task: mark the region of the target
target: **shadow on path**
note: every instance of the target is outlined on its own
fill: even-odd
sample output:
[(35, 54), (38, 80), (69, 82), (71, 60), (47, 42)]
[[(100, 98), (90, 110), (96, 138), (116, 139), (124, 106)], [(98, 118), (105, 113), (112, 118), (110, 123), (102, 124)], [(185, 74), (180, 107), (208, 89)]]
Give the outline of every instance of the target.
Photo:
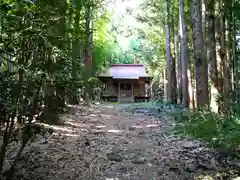
[(228, 175), (220, 174), (224, 171), (229, 168), (219, 154), (203, 146), (200, 142), (184, 138), (171, 136), (168, 131), (171, 127), (172, 121), (165, 119), (160, 119), (139, 113), (133, 114), (122, 111), (122, 105), (99, 104), (89, 108), (82, 106), (73, 106), (70, 113), (63, 116), (64, 124), (61, 126), (51, 126), (54, 130), (54, 134), (45, 141), (38, 141), (27, 147), (18, 166), (17, 179), (25, 177), (26, 179), (63, 180), (161, 180), (210, 179), (234, 179)]

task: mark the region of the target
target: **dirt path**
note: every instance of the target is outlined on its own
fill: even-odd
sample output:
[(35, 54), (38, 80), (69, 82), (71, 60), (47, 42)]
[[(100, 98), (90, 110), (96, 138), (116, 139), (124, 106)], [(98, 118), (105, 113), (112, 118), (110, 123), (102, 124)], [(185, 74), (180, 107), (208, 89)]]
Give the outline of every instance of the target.
[[(24, 177), (27, 179), (62, 180), (163, 180), (190, 180), (200, 175), (203, 175), (200, 179), (204, 179), (204, 175), (217, 173), (226, 168), (219, 160), (220, 156), (201, 146), (199, 142), (177, 137), (170, 136), (168, 130), (173, 122), (168, 121), (150, 116), (140, 112), (134, 115), (122, 111), (123, 105), (106, 105), (98, 105), (90, 109), (79, 106), (73, 108), (71, 114), (64, 116), (65, 123), (61, 126), (54, 126), (54, 134), (46, 141), (39, 140), (27, 148), (17, 168), (18, 180)], [(228, 176), (223, 179), (233, 179)]]

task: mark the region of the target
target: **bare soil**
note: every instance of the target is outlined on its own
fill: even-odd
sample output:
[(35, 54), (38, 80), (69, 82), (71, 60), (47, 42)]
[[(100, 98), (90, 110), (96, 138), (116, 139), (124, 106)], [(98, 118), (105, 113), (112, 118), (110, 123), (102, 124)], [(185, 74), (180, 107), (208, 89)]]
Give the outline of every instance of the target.
[[(123, 105), (101, 104), (90, 108), (83, 106), (74, 106), (69, 114), (63, 115), (64, 124), (60, 126), (50, 126), (54, 129), (54, 133), (44, 139), (40, 136), (31, 144), (25, 150), (16, 167), (16, 179), (47, 180), (164, 180), (219, 179), (234, 179), (235, 175), (224, 174), (229, 171), (233, 168), (229, 164), (227, 158), (223, 157), (218, 153), (212, 150), (207, 148), (199, 142), (191, 139), (178, 137), (171, 135), (170, 131), (175, 122), (167, 118), (158, 118), (141, 112), (133, 114), (124, 111), (123, 108), (131, 105)], [(17, 146), (12, 145), (9, 151), (5, 166), (8, 166), (13, 156)], [(233, 165), (236, 169), (238, 161)]]

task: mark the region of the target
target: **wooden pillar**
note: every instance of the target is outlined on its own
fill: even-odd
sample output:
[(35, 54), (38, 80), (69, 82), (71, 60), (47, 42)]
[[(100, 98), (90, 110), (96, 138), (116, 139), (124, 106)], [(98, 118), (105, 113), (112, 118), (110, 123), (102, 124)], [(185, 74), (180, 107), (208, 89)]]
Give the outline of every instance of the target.
[(131, 87), (132, 91), (132, 97), (134, 100), (133, 88), (134, 87), (133, 84), (133, 80), (131, 80), (131, 84), (132, 88)]
[(107, 100), (106, 95), (110, 94), (107, 92), (109, 92), (108, 89), (107, 80), (104, 85), (104, 99), (105, 103)]
[(145, 90), (145, 97), (147, 97), (147, 87), (148, 89), (146, 81), (144, 84), (145, 88), (144, 86)]
[(120, 80), (118, 80), (118, 100), (120, 103)]

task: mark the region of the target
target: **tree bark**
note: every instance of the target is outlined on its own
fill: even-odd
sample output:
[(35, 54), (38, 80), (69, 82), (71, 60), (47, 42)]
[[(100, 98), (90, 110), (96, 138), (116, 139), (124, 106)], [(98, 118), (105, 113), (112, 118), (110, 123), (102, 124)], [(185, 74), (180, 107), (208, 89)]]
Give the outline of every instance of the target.
[[(173, 31), (170, 31), (170, 35), (169, 35), (171, 38), (170, 42), (172, 43), (169, 43), (173, 46), (171, 48), (172, 56), (172, 65), (171, 63), (172, 69), (172, 102), (175, 104), (177, 104), (177, 82), (176, 71), (176, 67), (177, 55), (175, 49), (179, 47), (176, 47), (175, 44), (175, 36), (174, 36), (178, 31), (178, 29), (176, 25), (175, 24), (177, 23), (175, 19), (174, 20), (173, 12), (172, 12), (167, 13), (172, 15), (170, 15), (171, 21), (172, 22), (171, 25), (172, 25), (171, 30)], [(175, 9), (175, 6), (173, 4), (172, 11), (176, 10)]]
[(226, 8), (227, 8), (224, 3), (225, 2), (221, 2), (220, 5), (220, 13), (221, 11), (220, 18), (220, 53), (222, 72), (222, 105), (220, 109), (220, 111), (225, 112), (227, 112), (229, 104), (228, 94), (229, 92), (229, 64), (227, 50), (227, 37), (229, 32), (228, 32), (226, 28), (226, 24), (228, 24), (228, 20), (226, 18)]
[(211, 109), (215, 112), (217, 112), (218, 108), (217, 97), (219, 94), (218, 74), (217, 67), (216, 48), (216, 43), (215, 32), (216, 34), (215, 27), (215, 0), (205, 0), (206, 14), (206, 21), (207, 27), (206, 38), (207, 60), (209, 64), (210, 70), (210, 77), (211, 83), (210, 92), (211, 90), (210, 97), (210, 105)]
[(72, 71), (71, 75), (72, 81), (71, 93), (70, 104), (78, 104), (79, 102), (77, 90), (77, 69), (80, 59), (80, 52), (81, 48), (80, 43), (80, 30), (81, 32), (80, 25), (80, 16), (81, 8), (79, 5), (76, 9), (74, 18), (75, 34), (73, 37), (72, 46)]
[(204, 59), (205, 55), (204, 54), (204, 42), (202, 28), (202, 19), (201, 0), (192, 0), (191, 7), (191, 18), (192, 22), (193, 38), (193, 44), (194, 50), (193, 48), (194, 56), (195, 75), (196, 91), (196, 98), (197, 108), (202, 108), (209, 105), (208, 104), (209, 100), (208, 95), (208, 70), (207, 63), (206, 59)]
[(92, 90), (91, 85), (89, 81), (91, 79), (92, 73), (92, 34), (92, 22), (91, 1), (86, 5), (85, 14), (85, 61), (84, 63), (85, 67), (84, 72), (85, 70), (84, 77), (84, 87), (85, 85), (84, 92), (84, 99), (86, 103), (90, 105), (90, 98), (92, 95)]
[(181, 64), (180, 49), (179, 36), (177, 31), (177, 34), (175, 36), (175, 50), (176, 58), (177, 70), (176, 74), (177, 78), (177, 91), (178, 99), (178, 103), (182, 104), (182, 71)]
[(228, 0), (228, 2), (223, 1), (226, 5), (225, 8), (226, 16), (226, 20), (225, 27), (226, 25), (225, 31), (226, 29), (225, 40), (225, 49), (226, 53), (225, 64), (223, 73), (224, 79), (223, 83), (224, 89), (224, 93), (225, 93), (227, 98), (224, 99), (224, 111), (227, 112), (228, 112), (229, 109), (231, 104), (230, 97), (230, 93), (232, 90), (232, 84), (231, 75), (232, 68), (231, 64), (233, 60), (233, 56), (232, 52), (233, 52), (232, 48), (232, 44), (233, 38), (231, 37), (236, 35), (233, 33), (232, 35), (232, 0)]
[(166, 55), (165, 78), (165, 82), (164, 84), (166, 88), (164, 88), (165, 90), (165, 97), (167, 101), (172, 103), (172, 64), (171, 54), (170, 41), (170, 37), (168, 23), (168, 4), (167, 0), (166, 0), (164, 4), (165, 23), (166, 39)]
[(182, 72), (181, 76), (182, 80), (182, 92), (183, 96), (182, 102), (185, 107), (188, 107), (189, 105), (189, 82), (188, 78), (189, 60), (188, 47), (187, 36), (186, 25), (184, 17), (184, 0), (179, 0), (179, 21), (180, 27), (179, 25), (180, 30), (181, 46), (181, 66)]

